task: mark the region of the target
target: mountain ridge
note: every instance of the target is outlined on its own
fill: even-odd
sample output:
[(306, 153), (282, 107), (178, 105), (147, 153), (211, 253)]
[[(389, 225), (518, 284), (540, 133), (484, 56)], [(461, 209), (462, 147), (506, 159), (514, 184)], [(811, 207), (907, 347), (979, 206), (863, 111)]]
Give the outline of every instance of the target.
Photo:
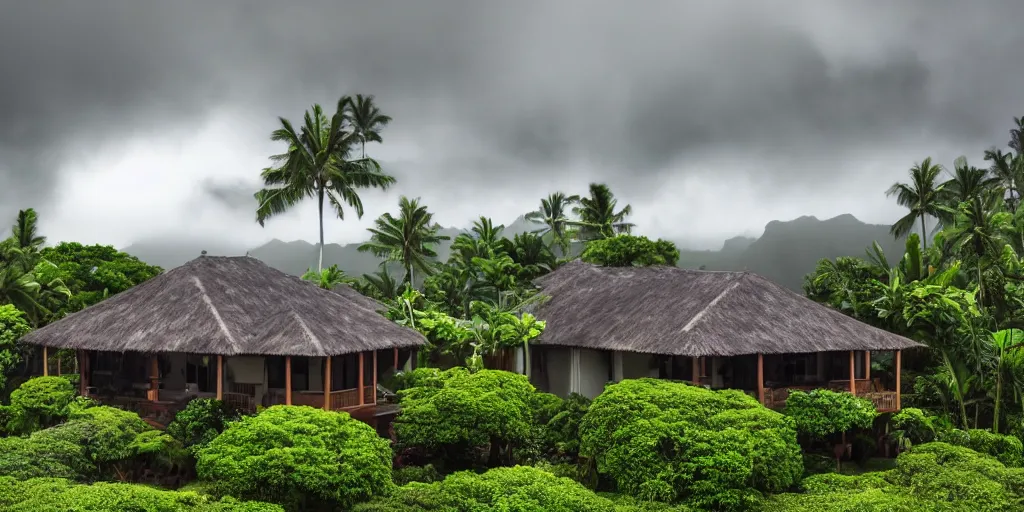
[[(903, 241), (894, 239), (889, 233), (889, 226), (864, 223), (850, 213), (822, 220), (812, 216), (802, 216), (788, 221), (774, 220), (767, 223), (760, 237), (738, 236), (726, 239), (719, 250), (699, 250), (680, 248), (680, 267), (713, 270), (747, 270), (756, 273), (800, 292), (804, 276), (813, 271), (819, 259), (846, 256), (863, 256), (867, 248), (876, 240), (887, 254), (902, 255)], [(316, 265), (318, 254), (317, 245), (301, 239), (286, 241), (275, 238), (255, 248), (249, 248), (211, 240), (137, 242), (121, 250), (168, 270), (199, 256), (202, 249), (213, 255), (251, 255), (284, 272), (299, 275)], [(381, 260), (369, 253), (359, 252), (357, 247), (364, 242), (346, 244), (330, 243), (324, 246), (324, 266), (337, 265), (349, 275), (357, 276), (374, 272), (380, 268)], [(538, 228), (521, 216), (505, 226), (503, 234), (508, 237)], [(451, 239), (438, 245), (435, 249), (441, 262), (448, 258)], [(451, 238), (470, 230), (450, 227), (439, 230)]]

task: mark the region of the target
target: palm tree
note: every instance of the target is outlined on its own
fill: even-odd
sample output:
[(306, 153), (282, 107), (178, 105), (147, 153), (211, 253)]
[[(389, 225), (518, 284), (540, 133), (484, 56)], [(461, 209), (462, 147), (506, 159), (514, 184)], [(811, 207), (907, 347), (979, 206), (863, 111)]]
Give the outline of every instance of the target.
[(1019, 201), (1019, 188), (1024, 178), (1021, 167), (1022, 158), (1018, 155), (1016, 159), (1012, 153), (1005, 153), (1001, 150), (994, 148), (985, 151), (984, 160), (991, 162), (990, 172), (1009, 193), (1010, 197), (1005, 199), (1012, 213), (1015, 212)]
[[(967, 202), (987, 191), (999, 186), (1000, 178), (990, 175), (987, 170), (968, 165), (966, 158), (962, 156), (954, 160), (954, 176), (942, 185), (947, 201), (946, 206), (955, 211), (961, 203)], [(945, 218), (943, 224), (948, 223), (951, 219)]]
[(526, 220), (546, 226), (533, 232), (544, 236), (550, 234), (553, 240), (562, 250), (562, 256), (567, 256), (570, 244), (570, 233), (567, 227), (570, 220), (568, 216), (570, 208), (580, 200), (578, 195), (567, 196), (561, 192), (556, 192), (541, 200), (540, 210), (528, 213), (525, 217)]
[(361, 245), (358, 250), (364, 252), (369, 252), (388, 261), (396, 261), (401, 262), (406, 273), (404, 281), (410, 284), (414, 283), (414, 271), (419, 270), (427, 274), (433, 273), (432, 260), (438, 256), (432, 246), (443, 240), (449, 240), (448, 236), (436, 234), (441, 227), (432, 221), (433, 214), (428, 211), (426, 206), (419, 203), (419, 198), (411, 200), (402, 195), (399, 201), (399, 214), (397, 218), (388, 213), (381, 215), (375, 222), (375, 227), (367, 229), (372, 233), (370, 241)]
[(303, 125), (298, 133), (287, 119), (280, 118), (281, 127), (272, 133), (271, 140), (287, 142), (288, 148), (285, 153), (271, 157), (276, 164), (262, 172), (265, 188), (254, 194), (257, 201), (257, 221), (262, 227), (267, 218), (287, 211), (306, 198), (315, 197), (318, 203), (319, 223), (319, 253), (317, 271), (322, 270), (324, 238), (323, 214), (325, 198), (334, 209), (339, 218), (344, 219), (344, 204), (353, 208), (360, 219), (363, 214), (363, 205), (358, 193), (359, 188), (380, 188), (385, 190), (396, 180), (382, 172), (378, 163), (371, 158), (349, 159), (352, 144), (360, 139), (347, 123), (346, 107), (350, 101), (348, 97), (341, 97), (334, 115), (329, 120), (318, 103), (305, 113)]
[(626, 222), (625, 218), (632, 213), (631, 205), (627, 205), (620, 210), (616, 212), (617, 201), (607, 185), (592, 182), (589, 186), (590, 196), (579, 199), (579, 205), (573, 208), (573, 213), (578, 217), (578, 221), (572, 221), (568, 223), (579, 227), (577, 235), (580, 240), (586, 241), (611, 237), (621, 233), (629, 233), (634, 224)]
[(983, 302), (986, 295), (985, 283), (982, 278), (984, 265), (998, 258), (1007, 242), (1004, 237), (1009, 220), (1006, 216), (997, 191), (987, 190), (974, 197), (969, 201), (962, 203), (945, 237), (944, 253), (955, 257), (968, 258), (975, 263), (977, 280), (979, 288), (979, 303)]
[(387, 301), (394, 300), (402, 294), (403, 290), (403, 283), (396, 280), (390, 273), (387, 266), (387, 262), (384, 262), (379, 270), (371, 274), (363, 274), (362, 278), (355, 285), (358, 290), (365, 295), (383, 301)]
[(894, 183), (887, 192), (887, 196), (896, 196), (898, 204), (909, 209), (909, 213), (892, 225), (890, 233), (897, 238), (905, 236), (910, 233), (915, 222), (920, 218), (923, 248), (927, 249), (927, 235), (925, 217), (929, 215), (939, 218), (949, 215), (942, 205), (944, 193), (943, 185), (936, 182), (943, 168), (940, 164), (932, 164), (930, 156), (912, 167), (909, 172), (911, 177), (911, 183)]
[(383, 142), (379, 132), (392, 121), (391, 117), (381, 113), (375, 103), (373, 95), (365, 96), (357, 94), (355, 98), (349, 100), (349, 114), (353, 129), (361, 144), (362, 158), (366, 158), (365, 145), (367, 141)]
[(1003, 383), (1006, 377), (1015, 373), (1013, 366), (1021, 360), (1012, 352), (1019, 351), (1021, 343), (1024, 343), (1024, 331), (1016, 329), (1007, 329), (991, 333), (991, 350), (993, 357), (993, 371), (995, 375), (995, 389), (993, 419), (992, 432), (999, 434), (1000, 407), (1002, 400)]
[(340, 270), (337, 265), (331, 265), (333, 266), (317, 271), (310, 268), (300, 277), (304, 280), (312, 282), (316, 284), (321, 288), (329, 290), (340, 284), (349, 283), (353, 280), (345, 274), (344, 271)]

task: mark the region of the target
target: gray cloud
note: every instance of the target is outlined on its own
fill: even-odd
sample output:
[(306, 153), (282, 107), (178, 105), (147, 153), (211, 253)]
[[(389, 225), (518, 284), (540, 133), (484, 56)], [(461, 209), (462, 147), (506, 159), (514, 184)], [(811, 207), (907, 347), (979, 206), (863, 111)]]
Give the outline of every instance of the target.
[[(1003, 141), (1012, 116), (1023, 113), (1017, 85), (1023, 78), (1014, 63), (1024, 38), (1015, 25), (1024, 12), (1021, 2), (861, 2), (848, 6), (807, 1), (768, 5), (753, 1), (701, 2), (500, 2), (462, 1), (341, 3), (324, 0), (293, 5), (266, 1), (170, 2), (105, 1), (27, 2), (0, 0), (0, 71), (0, 215), (15, 200), (42, 204), (54, 200), (64, 166), (100, 147), (196, 131), (218, 108), (246, 114), (236, 131), (264, 142), (278, 115), (296, 119), (311, 102), (332, 103), (341, 93), (371, 92), (395, 121), (384, 137), (422, 147), (415, 166), (399, 165), (410, 194), (479, 185), (534, 194), (522, 181), (581, 182), (610, 179), (635, 203), (653, 195), (658, 183), (682, 172), (746, 176), (775, 195), (860, 172), (852, 154), (931, 142), (937, 155), (971, 154)], [(248, 208), (253, 184), (211, 174), (199, 188), (229, 208)], [(723, 156), (748, 162), (727, 168), (710, 164)], [(860, 193), (877, 194), (886, 185), (871, 181)], [(910, 155), (889, 182), (924, 155)]]

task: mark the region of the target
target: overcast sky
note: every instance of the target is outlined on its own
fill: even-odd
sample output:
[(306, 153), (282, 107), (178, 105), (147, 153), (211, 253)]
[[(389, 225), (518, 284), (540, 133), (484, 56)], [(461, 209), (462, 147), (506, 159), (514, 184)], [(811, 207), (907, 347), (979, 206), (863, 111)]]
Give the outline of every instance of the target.
[(890, 223), (901, 211), (883, 191), (927, 155), (947, 165), (961, 153), (980, 166), (984, 148), (1005, 144), (1013, 117), (1024, 114), (1021, 93), (1024, 1), (878, 1), (486, 1), (271, 2), (267, 1), (0, 1), (0, 217), (12, 220), (18, 208), (35, 207), (49, 238), (124, 246), (140, 239), (188, 237), (213, 238), (254, 245), (271, 238), (314, 240), (318, 232), (313, 201), (261, 228), (253, 220), (259, 172), (281, 148), (268, 140), (279, 116), (297, 120), (314, 101), (331, 110), (341, 94), (370, 93), (395, 122), (383, 133), (384, 143), (367, 148), (399, 182), (388, 193), (365, 192), (366, 216), (326, 223), (328, 242), (359, 241), (374, 217), (396, 207), (399, 194), (422, 197), (442, 224), (464, 226), (480, 214), (508, 223), (555, 189), (581, 194), (589, 181), (602, 181), (634, 209), (639, 232), (710, 248), (737, 234), (759, 235), (768, 220), (850, 213), (867, 222)]

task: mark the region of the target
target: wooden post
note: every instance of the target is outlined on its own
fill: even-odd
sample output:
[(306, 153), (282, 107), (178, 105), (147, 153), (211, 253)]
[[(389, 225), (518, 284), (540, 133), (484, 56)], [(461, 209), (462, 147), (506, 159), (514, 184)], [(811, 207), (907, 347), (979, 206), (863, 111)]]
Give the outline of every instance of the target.
[(901, 350), (895, 350), (895, 360), (894, 367), (895, 373), (896, 409), (897, 411), (901, 410)]
[(151, 358), (150, 383), (150, 387), (148, 399), (154, 402), (159, 401), (159, 369), (158, 354), (154, 353)]
[(394, 350), (394, 367), (396, 372), (399, 371), (399, 351), (397, 347), (395, 347)]
[(223, 356), (218, 354), (217, 359), (217, 371), (216, 400), (223, 400)]
[(59, 353), (58, 352), (57, 365), (57, 376), (61, 376), (62, 372), (61, 357), (59, 357)]
[(870, 373), (871, 369), (871, 354), (870, 350), (865, 350), (865, 379), (870, 381), (871, 377)]
[(695, 386), (700, 384), (700, 359), (697, 357), (692, 357), (692, 382)]
[(377, 395), (376, 391), (377, 387), (377, 350), (374, 350), (373, 355), (372, 367), (373, 397), (373, 404), (376, 405), (377, 401)]
[(286, 356), (285, 365), (285, 384), (286, 388), (285, 393), (285, 399), (286, 405), (292, 405), (292, 385), (291, 362), (291, 356)]
[(331, 372), (332, 356), (326, 356), (325, 359), (324, 382), (323, 386), (324, 388), (324, 410), (328, 411), (331, 410), (331, 379), (332, 377)]
[(87, 382), (85, 365), (86, 359), (84, 350), (78, 350), (76, 354), (79, 370), (79, 394), (86, 397), (88, 385)]
[(849, 362), (850, 392), (856, 397), (856, 390), (855, 367), (855, 351), (851, 350), (849, 353)]
[(43, 376), (49, 376), (48, 369), (48, 348), (44, 345), (42, 348), (43, 372)]
[(358, 402), (360, 406), (364, 405), (364, 366), (365, 368), (364, 359), (364, 353), (360, 351), (359, 355), (358, 382), (358, 388), (357, 386), (358, 394), (359, 402)]
[(764, 386), (763, 363), (763, 354), (758, 354), (757, 365), (757, 387), (758, 399), (763, 406), (764, 402)]

